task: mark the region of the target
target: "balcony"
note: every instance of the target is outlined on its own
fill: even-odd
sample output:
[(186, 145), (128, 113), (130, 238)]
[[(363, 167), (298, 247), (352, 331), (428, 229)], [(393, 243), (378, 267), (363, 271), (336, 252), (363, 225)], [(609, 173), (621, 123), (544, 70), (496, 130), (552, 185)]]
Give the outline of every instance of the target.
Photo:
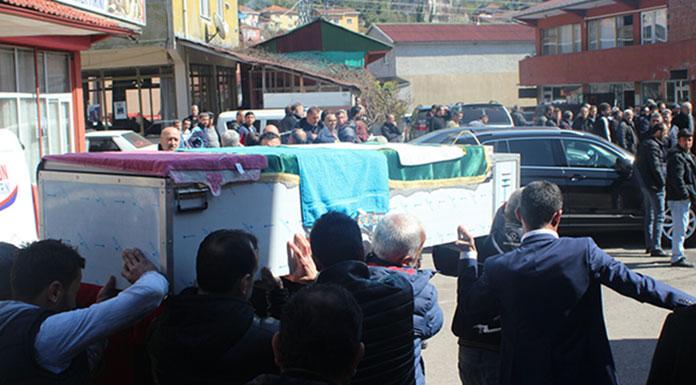
[(669, 79), (671, 70), (688, 70), (689, 80), (696, 79), (696, 39), (678, 42), (647, 45), (636, 45), (628, 47), (554, 55), (529, 57), (519, 62), (520, 85), (531, 86), (557, 84), (578, 84), (664, 80)]

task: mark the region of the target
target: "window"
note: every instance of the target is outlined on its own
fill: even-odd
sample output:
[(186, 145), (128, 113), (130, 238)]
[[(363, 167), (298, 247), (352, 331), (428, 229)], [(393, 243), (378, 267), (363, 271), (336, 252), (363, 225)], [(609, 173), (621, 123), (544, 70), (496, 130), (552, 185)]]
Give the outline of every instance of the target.
[(544, 29), (542, 31), (542, 55), (552, 55), (564, 53), (579, 52), (581, 49), (581, 31), (580, 24), (573, 24), (554, 28)]
[(649, 99), (658, 100), (663, 99), (660, 89), (661, 84), (658, 82), (643, 82), (640, 89), (642, 101), (645, 102)]
[(88, 140), (88, 152), (94, 152), (115, 151), (121, 151), (114, 141), (110, 138), (93, 138)]
[(633, 15), (620, 16), (588, 21), (588, 49), (593, 50), (606, 49), (633, 45)]
[(210, 18), (210, 0), (200, 0), (200, 16), (206, 18)]
[(667, 82), (667, 101), (671, 103), (681, 103), (690, 100), (689, 95), (689, 85), (687, 80), (673, 80)]
[(347, 24), (351, 24), (353, 23), (353, 19), (351, 18), (347, 18)]
[(16, 78), (14, 58), (14, 49), (0, 49), (0, 92), (16, 92)]
[(212, 66), (204, 65), (190, 64), (190, 80), (191, 100), (192, 104), (198, 105), (201, 111), (207, 111), (216, 109), (212, 100), (214, 90), (212, 74)]
[(618, 157), (600, 145), (588, 141), (570, 140), (563, 140), (564, 154), (568, 167), (591, 168), (614, 168)]
[(667, 12), (666, 8), (644, 12), (642, 14), (642, 22), (641, 26), (642, 36), (642, 44), (653, 44), (667, 42)]
[(508, 140), (509, 152), (520, 154), (522, 166), (543, 166), (552, 167), (556, 166), (554, 159), (554, 155), (553, 146), (554, 140), (544, 139), (524, 139), (522, 140)]

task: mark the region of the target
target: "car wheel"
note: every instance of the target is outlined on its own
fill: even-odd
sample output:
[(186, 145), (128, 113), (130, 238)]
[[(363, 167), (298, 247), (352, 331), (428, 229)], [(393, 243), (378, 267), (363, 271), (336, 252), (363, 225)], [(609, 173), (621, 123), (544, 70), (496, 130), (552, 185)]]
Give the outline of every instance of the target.
[[(689, 217), (686, 230), (685, 239), (685, 245), (692, 245), (696, 244), (696, 212), (693, 207), (690, 207), (689, 212)], [(666, 208), (665, 214), (665, 218), (663, 230), (663, 239), (668, 243), (666, 244), (671, 245), (673, 226), (674, 225), (672, 216), (670, 210)]]

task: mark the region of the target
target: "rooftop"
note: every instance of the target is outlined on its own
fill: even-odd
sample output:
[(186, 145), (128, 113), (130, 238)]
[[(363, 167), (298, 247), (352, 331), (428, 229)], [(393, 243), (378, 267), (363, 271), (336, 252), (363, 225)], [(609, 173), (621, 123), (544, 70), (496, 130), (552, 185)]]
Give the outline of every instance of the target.
[(265, 8), (260, 11), (260, 13), (265, 13), (284, 14), (296, 14), (295, 10), (290, 9), (277, 5), (272, 5), (270, 6)]
[(533, 42), (535, 39), (535, 32), (533, 28), (518, 24), (500, 24), (484, 25), (462, 24), (424, 24), (377, 24), (371, 28), (376, 28), (385, 34), (393, 43), (408, 42), (440, 42), (473, 41), (479, 42), (484, 41), (525, 41)]
[(260, 13), (260, 12), (256, 10), (245, 5), (239, 5), (238, 10), (239, 12), (247, 14), (256, 14)]

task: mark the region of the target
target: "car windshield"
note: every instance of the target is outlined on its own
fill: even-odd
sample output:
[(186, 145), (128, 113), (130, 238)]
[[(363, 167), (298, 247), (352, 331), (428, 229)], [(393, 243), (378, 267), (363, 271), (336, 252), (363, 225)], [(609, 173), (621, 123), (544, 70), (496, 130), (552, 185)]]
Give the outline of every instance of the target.
[(125, 133), (121, 136), (130, 143), (136, 148), (141, 148), (146, 147), (152, 144), (151, 142), (150, 142), (145, 138), (138, 134), (133, 132), (128, 132), (130, 133)]
[(484, 106), (472, 106), (464, 105), (452, 109), (464, 113), (463, 122), (469, 122), (479, 120), (483, 114), (487, 115), (489, 119), (488, 125), (498, 125), (513, 126), (503, 106), (490, 105)]

